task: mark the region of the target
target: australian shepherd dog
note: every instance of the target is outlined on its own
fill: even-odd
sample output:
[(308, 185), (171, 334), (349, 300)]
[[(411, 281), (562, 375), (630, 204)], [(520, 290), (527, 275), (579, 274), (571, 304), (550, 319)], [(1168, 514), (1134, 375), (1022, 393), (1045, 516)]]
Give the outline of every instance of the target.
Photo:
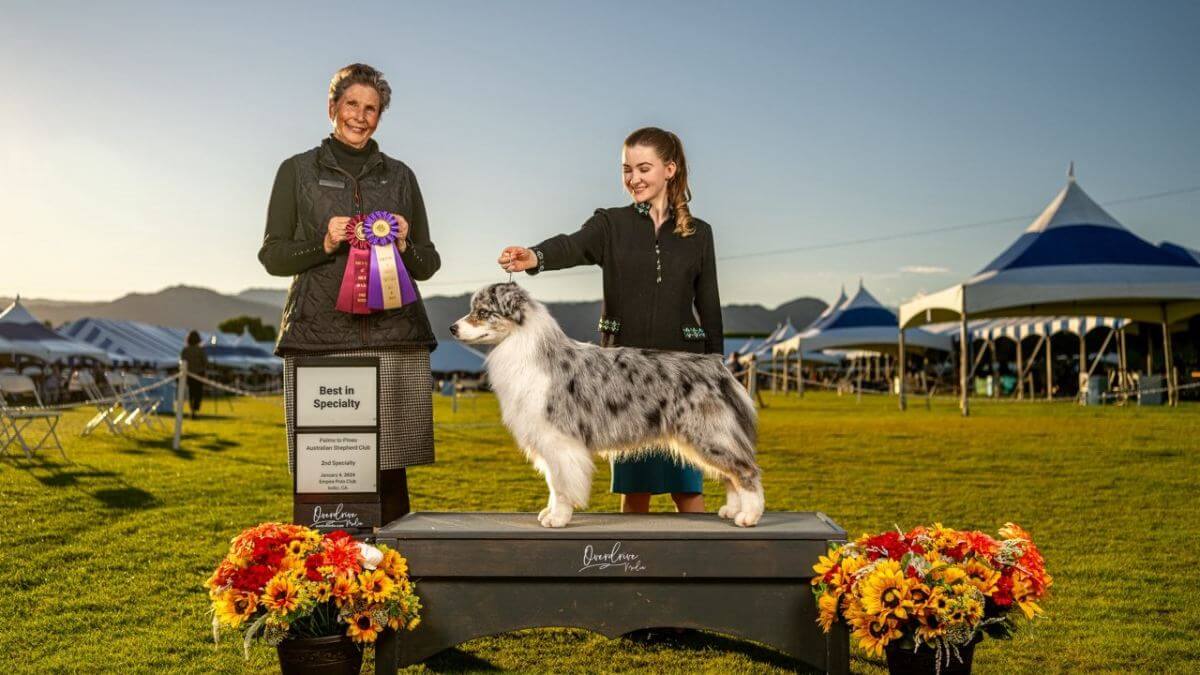
[(535, 468), (544, 475), (550, 491), (548, 505), (537, 516), (543, 527), (563, 527), (570, 522), (574, 509), (587, 507), (596, 455), (631, 455), (662, 447), (724, 483), (728, 499), (717, 514), (743, 528), (756, 525), (765, 507), (760, 468), (755, 460), (756, 414), (751, 399), (723, 364), (720, 356), (622, 347), (606, 348), (569, 339), (544, 306), (513, 282), (486, 286), (472, 295), (470, 313), (450, 326), (451, 333), (466, 344), (495, 345), (485, 360), (489, 384), (498, 397), (504, 423)]

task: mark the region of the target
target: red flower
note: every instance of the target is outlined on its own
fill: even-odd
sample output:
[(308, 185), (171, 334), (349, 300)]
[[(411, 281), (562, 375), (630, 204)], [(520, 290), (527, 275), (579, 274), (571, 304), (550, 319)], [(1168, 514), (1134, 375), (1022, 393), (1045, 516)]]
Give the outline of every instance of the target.
[(323, 574), (317, 569), (327, 564), (325, 556), (319, 553), (315, 553), (310, 555), (305, 559), (306, 577), (310, 580), (315, 581), (319, 581), (323, 578)]
[(997, 587), (992, 596), (993, 602), (999, 607), (1010, 607), (1013, 601), (1012, 591), (1013, 587), (1013, 582), (1010, 569), (1005, 571), (997, 583)]
[(263, 565), (252, 565), (239, 571), (233, 575), (233, 587), (242, 591), (257, 593), (261, 593), (262, 590), (275, 574), (276, 570)]
[(350, 539), (351, 535), (344, 531), (340, 530), (336, 530), (325, 535), (325, 539), (330, 541), (334, 541), (346, 539)]
[(890, 559), (899, 561), (910, 548), (897, 531), (889, 531), (870, 538), (865, 542), (869, 560), (874, 561), (885, 555)]

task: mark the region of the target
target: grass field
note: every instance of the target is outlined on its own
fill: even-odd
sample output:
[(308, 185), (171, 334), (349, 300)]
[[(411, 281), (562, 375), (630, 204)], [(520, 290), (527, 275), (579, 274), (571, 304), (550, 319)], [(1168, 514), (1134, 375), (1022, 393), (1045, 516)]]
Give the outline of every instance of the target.
[[(976, 673), (1063, 671), (1193, 671), (1200, 669), (1198, 567), (1200, 563), (1200, 407), (1188, 404), (1177, 410), (980, 402), (966, 421), (946, 399), (899, 414), (892, 399), (813, 395), (769, 398), (761, 416), (760, 454), (770, 510), (823, 510), (852, 533), (929, 522), (991, 531), (1011, 519), (1032, 531), (1055, 579), (1045, 617), (1009, 643), (985, 642), (976, 654)], [(183, 450), (173, 451), (166, 435), (140, 431), (135, 438), (78, 437), (86, 412), (68, 412), (61, 426), (71, 462), (48, 452), (31, 461), (10, 458), (0, 461), (0, 588), (0, 653), (10, 672), (270, 672), (276, 669), (274, 651), (258, 645), (247, 663), (234, 639), (212, 645), (203, 581), (238, 530), (262, 521), (288, 519), (291, 505), (279, 399), (239, 400), (212, 416), (186, 423)], [(713, 635), (647, 646), (576, 630), (546, 629), (472, 641), (420, 667), (435, 670), (775, 672), (801, 666), (765, 648)], [(484, 396), (463, 402), (457, 414), (436, 397), (438, 464), (409, 471), (415, 509), (429, 510), (538, 510), (545, 502), (545, 485), (522, 460), (499, 421), (495, 400)], [(616, 510), (618, 500), (607, 492), (608, 467), (598, 469), (591, 510)], [(858, 672), (882, 672), (882, 662), (856, 655), (851, 667)], [(709, 484), (709, 510), (720, 504), (715, 484)]]

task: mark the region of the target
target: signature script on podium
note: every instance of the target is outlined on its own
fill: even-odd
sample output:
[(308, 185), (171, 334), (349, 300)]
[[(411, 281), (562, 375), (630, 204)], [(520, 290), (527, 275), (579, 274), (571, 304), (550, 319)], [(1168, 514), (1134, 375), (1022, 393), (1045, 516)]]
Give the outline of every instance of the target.
[(362, 527), (365, 525), (356, 512), (345, 510), (343, 504), (339, 503), (333, 512), (329, 513), (324, 512), (319, 504), (313, 507), (312, 527), (327, 527), (331, 528), (348, 527)]
[(584, 547), (583, 554), (583, 565), (578, 572), (583, 572), (591, 569), (604, 570), (613, 567), (622, 567), (627, 572), (638, 572), (646, 569), (638, 555), (621, 551), (622, 543), (618, 541), (614, 543), (611, 550), (606, 552), (596, 552), (591, 544)]

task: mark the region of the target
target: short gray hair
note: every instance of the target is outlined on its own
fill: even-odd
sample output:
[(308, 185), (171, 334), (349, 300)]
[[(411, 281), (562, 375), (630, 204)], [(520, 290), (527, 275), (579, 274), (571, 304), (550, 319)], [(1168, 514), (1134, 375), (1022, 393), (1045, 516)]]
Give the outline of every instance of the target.
[(383, 76), (383, 73), (368, 65), (360, 63), (355, 63), (342, 68), (335, 73), (330, 82), (329, 91), (329, 101), (337, 102), (350, 86), (357, 84), (369, 86), (375, 89), (380, 97), (380, 113), (384, 111), (389, 107), (391, 96), (391, 87)]

